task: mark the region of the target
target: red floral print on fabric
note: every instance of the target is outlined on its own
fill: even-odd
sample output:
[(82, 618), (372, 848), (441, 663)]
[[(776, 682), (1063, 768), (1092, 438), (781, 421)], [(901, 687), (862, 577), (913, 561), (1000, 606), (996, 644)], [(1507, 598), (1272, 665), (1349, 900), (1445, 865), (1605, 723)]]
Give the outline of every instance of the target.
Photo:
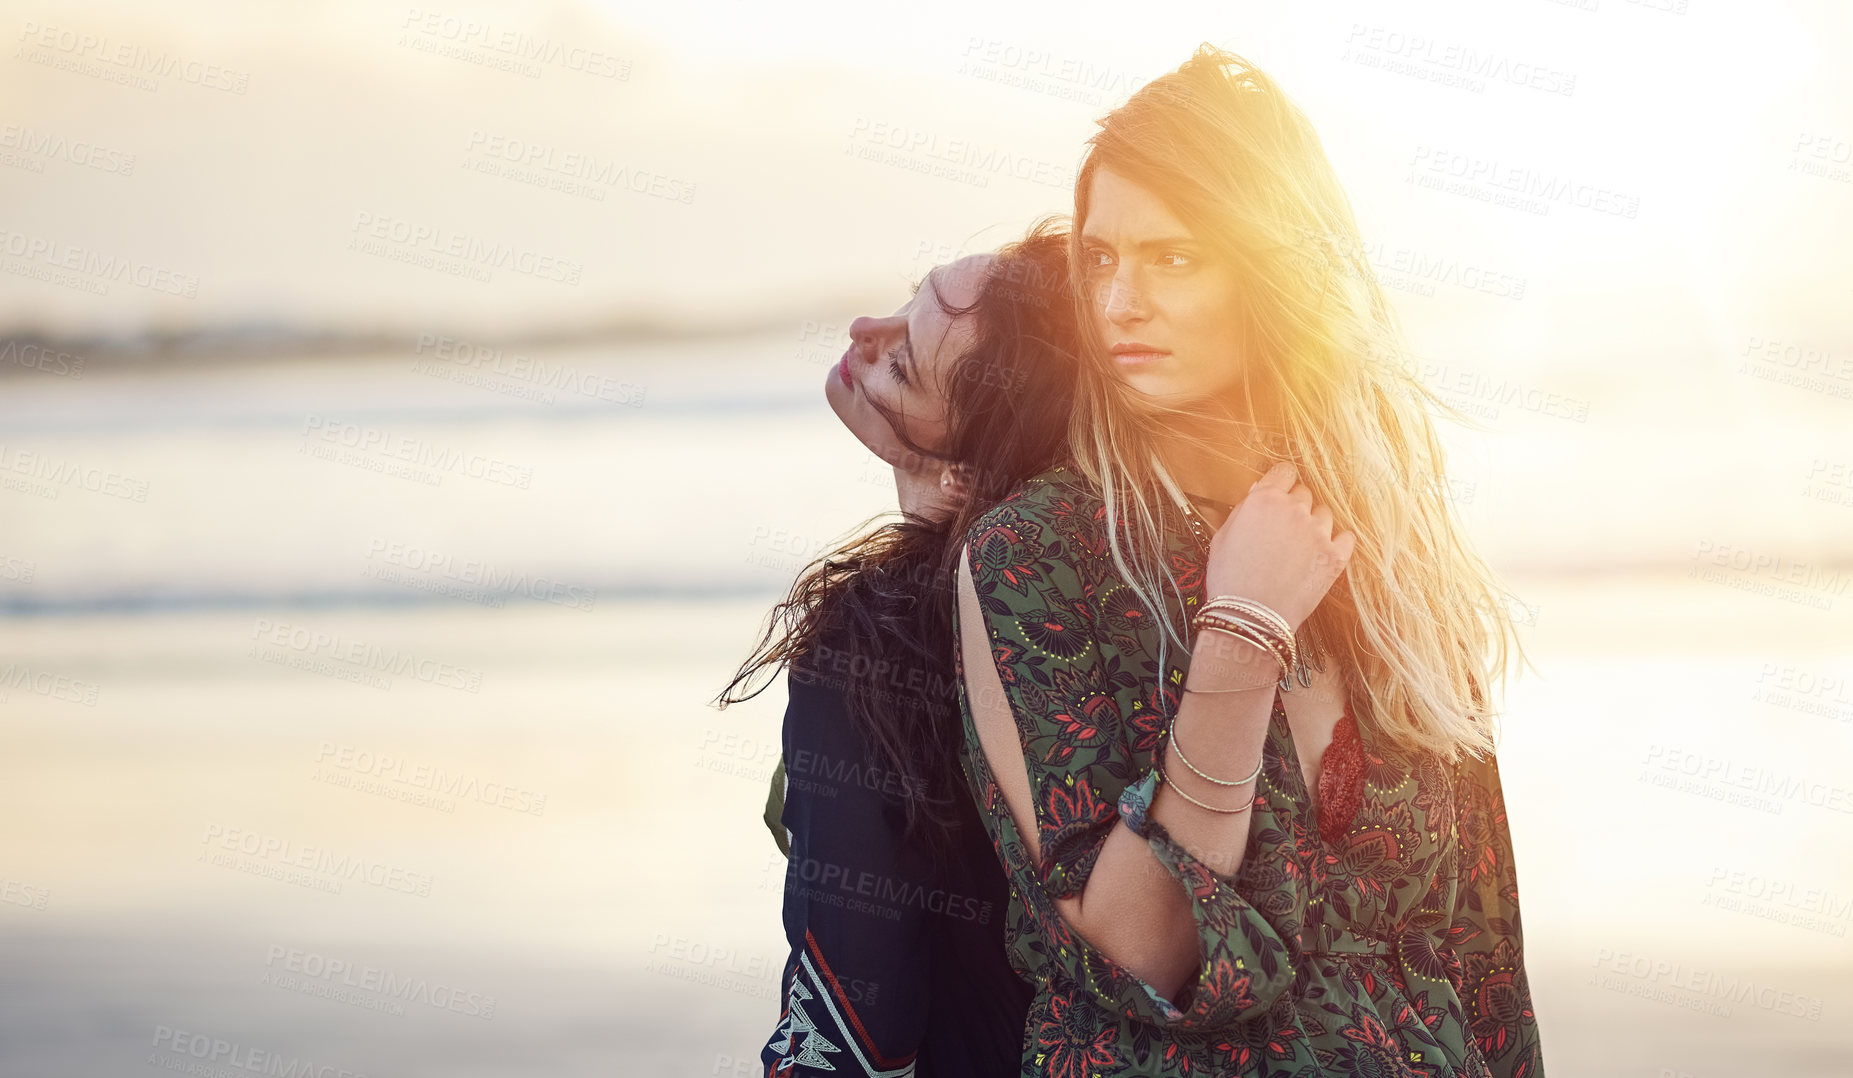
[[(969, 531), (971, 577), (999, 678), (1020, 736), (1044, 858), (1032, 859), (987, 762), (961, 680), (961, 764), (1012, 886), (1006, 936), (1013, 968), (1037, 987), (1026, 1028), (1021, 1073), (1028, 1078), (1301, 1078), (1328, 1073), (1394, 1078), (1544, 1078), (1539, 1032), (1524, 973), (1515, 869), (1498, 770), (1492, 757), (1451, 762), (1382, 741), (1369, 713), (1342, 715), (1312, 784), (1303, 780), (1284, 708), (1277, 698), (1255, 790), (1249, 849), (1235, 878), (1217, 877), (1150, 815), (1166, 720), (1176, 713), (1189, 655), (1162, 647), (1165, 629), (1202, 603), (1202, 554), (1180, 520), (1159, 562), (1197, 586), (1164, 598), (1164, 618), (1143, 615), (1107, 550), (1108, 520), (1098, 496), (1079, 476), (1058, 467), (1013, 492)], [(1116, 825), (1132, 829), (1189, 898), (1201, 960), (1181, 987), (1164, 996), (1070, 928), (1054, 901), (1082, 890)], [(1390, 942), (1388, 953), (1314, 955), (1313, 930)]]

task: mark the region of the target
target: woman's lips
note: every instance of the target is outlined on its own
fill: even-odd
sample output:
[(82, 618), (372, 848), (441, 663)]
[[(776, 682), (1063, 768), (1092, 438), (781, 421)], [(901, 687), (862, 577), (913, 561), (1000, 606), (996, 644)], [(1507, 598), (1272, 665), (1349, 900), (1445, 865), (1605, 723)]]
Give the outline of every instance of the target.
[(850, 354), (847, 350), (837, 365), (837, 374), (845, 386), (854, 389), (854, 384), (849, 371), (849, 364)]
[(1112, 344), (1109, 350), (1114, 354), (1117, 364), (1123, 368), (1137, 368), (1155, 363), (1171, 354), (1163, 350), (1155, 348), (1140, 341), (1120, 341)]

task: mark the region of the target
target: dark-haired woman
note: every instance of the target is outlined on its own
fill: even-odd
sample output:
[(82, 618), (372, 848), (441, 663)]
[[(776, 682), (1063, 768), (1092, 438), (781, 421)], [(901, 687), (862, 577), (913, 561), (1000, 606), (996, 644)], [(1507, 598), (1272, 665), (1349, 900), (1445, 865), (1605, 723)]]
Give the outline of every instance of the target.
[(901, 518), (819, 560), (772, 613), (765, 636), (721, 699), (744, 700), (755, 675), (787, 665), (790, 698), (784, 721), (778, 830), (789, 846), (783, 918), (790, 952), (782, 977), (783, 1006), (761, 1056), (768, 1075), (1005, 1076), (1017, 1073), (1031, 988), (1008, 963), (1003, 923), (1010, 896), (997, 856), (961, 776), (961, 731), (952, 628), (954, 539), (1009, 489), (1046, 467), (1061, 450), (1071, 403), (1074, 323), (1065, 233), (1045, 222), (1020, 243), (934, 269), (895, 315), (854, 321), (851, 347), (825, 381), (830, 407), (861, 443), (894, 468)]

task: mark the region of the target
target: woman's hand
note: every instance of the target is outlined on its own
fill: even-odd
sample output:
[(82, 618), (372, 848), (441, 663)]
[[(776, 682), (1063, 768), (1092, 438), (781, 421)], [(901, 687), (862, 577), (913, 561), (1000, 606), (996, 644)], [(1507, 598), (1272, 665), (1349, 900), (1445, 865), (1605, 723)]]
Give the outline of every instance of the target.
[(1310, 488), (1297, 482), (1297, 468), (1283, 461), (1270, 468), (1214, 535), (1210, 548), (1206, 582), (1206, 597), (1233, 595), (1253, 600), (1276, 610), (1296, 630), (1316, 608), (1347, 565), (1355, 546), (1356, 536), (1346, 530), (1335, 532), (1332, 511), (1323, 505), (1315, 506)]

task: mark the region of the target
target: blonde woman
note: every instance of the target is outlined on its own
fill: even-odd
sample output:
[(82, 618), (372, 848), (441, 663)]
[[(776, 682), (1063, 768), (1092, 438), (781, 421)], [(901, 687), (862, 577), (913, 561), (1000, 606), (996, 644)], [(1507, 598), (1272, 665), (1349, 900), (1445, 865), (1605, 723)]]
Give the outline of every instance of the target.
[[(1069, 433), (1070, 462), (1033, 478), (970, 528), (957, 589), (965, 772), (1013, 890), (1007, 936), (1012, 962), (1035, 986), (1021, 1061), (1024, 1076), (1384, 1075), (1540, 1077), (1540, 1035), (1526, 982), (1513, 855), (1490, 724), (1489, 690), (1518, 649), (1500, 589), (1465, 543), (1449, 502), (1429, 408), (1442, 406), (1399, 363), (1398, 331), (1360, 249), (1351, 209), (1306, 119), (1261, 71), (1209, 46), (1102, 119), (1077, 181), (1072, 249), (1083, 324), (1093, 328)], [(1260, 604), (1294, 643), (1280, 652), (1203, 614), (1221, 596)]]

